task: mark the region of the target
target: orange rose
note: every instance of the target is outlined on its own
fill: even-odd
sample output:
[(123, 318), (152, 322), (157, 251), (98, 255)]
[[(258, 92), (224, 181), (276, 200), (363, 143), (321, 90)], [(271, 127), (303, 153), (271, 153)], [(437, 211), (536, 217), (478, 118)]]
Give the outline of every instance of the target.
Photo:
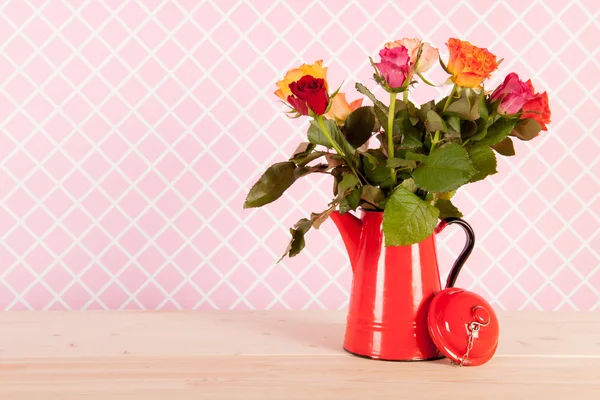
[(326, 118), (335, 120), (340, 125), (344, 123), (349, 114), (358, 108), (362, 106), (363, 99), (359, 99), (348, 103), (344, 93), (339, 93), (334, 97), (333, 97), (331, 106), (329, 110), (325, 115)]
[(304, 76), (309, 75), (316, 79), (323, 79), (325, 83), (325, 89), (328, 89), (326, 76), (327, 72), (327, 68), (322, 66), (323, 61), (320, 60), (311, 65), (304, 64), (298, 68), (292, 69), (287, 72), (283, 80), (277, 82), (278, 90), (274, 93), (283, 100), (288, 102), (288, 97), (293, 94), (289, 87), (293, 82), (297, 82)]
[(496, 56), (485, 49), (474, 46), (466, 41), (450, 38), (447, 44), (449, 50), (450, 56), (447, 66), (448, 70), (452, 75), (451, 79), (457, 85), (462, 87), (471, 88), (480, 86), (483, 80), (490, 77), (491, 72), (497, 69), (498, 65), (496, 61)]

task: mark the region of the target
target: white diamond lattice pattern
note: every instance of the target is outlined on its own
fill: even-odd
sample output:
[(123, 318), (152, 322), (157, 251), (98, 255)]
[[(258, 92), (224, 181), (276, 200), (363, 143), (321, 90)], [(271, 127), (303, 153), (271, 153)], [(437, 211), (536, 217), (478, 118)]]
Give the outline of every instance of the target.
[[(553, 115), (549, 131), (532, 141), (516, 143), (516, 157), (499, 159), (498, 175), (461, 189), (455, 200), (477, 233), (477, 246), (457, 283), (484, 296), (499, 309), (598, 310), (600, 303), (600, 126), (597, 119), (600, 114), (600, 2), (595, 0), (566, 1), (528, 0), (411, 1), (353, 0), (307, 1), (11, 0), (0, 3), (0, 310), (85, 309), (310, 309), (336, 309), (346, 307), (352, 276), (342, 243), (330, 221), (307, 237), (307, 249), (297, 257), (274, 264), (287, 244), (290, 225), (311, 212), (324, 209), (331, 196), (331, 182), (325, 177), (304, 179), (274, 204), (259, 210), (242, 210), (245, 193), (269, 164), (286, 159), (305, 135), (307, 121), (287, 119), (273, 94), (274, 84), (290, 67), (322, 58), (329, 67), (329, 81), (355, 99), (354, 83), (359, 80), (376, 91), (368, 61), (386, 41), (419, 35), (442, 49), (448, 37), (458, 37), (487, 48), (505, 60), (487, 87), (495, 87), (508, 72), (515, 71), (549, 94)], [(439, 237), (439, 257), (443, 276), (462, 247), (463, 234), (450, 229)], [(423, 102), (443, 92), (422, 85), (412, 94), (414, 102)], [(430, 74), (431, 80), (441, 81), (443, 74), (438, 70)]]

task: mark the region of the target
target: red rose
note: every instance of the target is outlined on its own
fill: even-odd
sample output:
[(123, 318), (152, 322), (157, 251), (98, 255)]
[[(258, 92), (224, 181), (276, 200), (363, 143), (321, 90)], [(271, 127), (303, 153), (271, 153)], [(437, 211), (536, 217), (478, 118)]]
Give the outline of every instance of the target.
[[(541, 126), (542, 130), (547, 131), (546, 124), (550, 123), (551, 113), (549, 106), (548, 96), (546, 92), (540, 93), (535, 93), (534, 98), (523, 105), (523, 111), (521, 119), (531, 118), (538, 122)], [(527, 83), (531, 89), (531, 92), (534, 93), (534, 89), (532, 85), (530, 79)]]
[(300, 113), (304, 115), (308, 115), (308, 109), (312, 110), (313, 113), (317, 115), (323, 115), (327, 108), (329, 101), (329, 97), (326, 85), (325, 80), (320, 78), (315, 78), (310, 75), (305, 75), (297, 81), (290, 84), (289, 88), (294, 96), (288, 96), (288, 102)]

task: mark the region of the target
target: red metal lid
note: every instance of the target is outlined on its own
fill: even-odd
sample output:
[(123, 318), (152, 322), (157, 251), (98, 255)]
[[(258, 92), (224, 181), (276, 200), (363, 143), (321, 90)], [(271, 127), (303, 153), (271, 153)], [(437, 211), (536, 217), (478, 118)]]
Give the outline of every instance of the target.
[(498, 345), (499, 327), (497, 316), (487, 301), (477, 294), (458, 288), (448, 288), (438, 293), (431, 302), (428, 314), (428, 328), (434, 343), (443, 354), (457, 364), (474, 366), (484, 364), (494, 355)]

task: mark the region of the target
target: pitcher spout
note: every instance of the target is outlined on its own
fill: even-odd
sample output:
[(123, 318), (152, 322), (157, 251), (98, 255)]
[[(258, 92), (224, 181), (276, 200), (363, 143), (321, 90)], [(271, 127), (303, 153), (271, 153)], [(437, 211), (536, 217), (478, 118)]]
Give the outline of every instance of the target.
[(352, 269), (354, 272), (356, 264), (356, 256), (358, 249), (362, 228), (362, 221), (358, 218), (349, 212), (342, 214), (340, 214), (338, 210), (329, 215), (337, 227), (345, 245), (350, 261)]

